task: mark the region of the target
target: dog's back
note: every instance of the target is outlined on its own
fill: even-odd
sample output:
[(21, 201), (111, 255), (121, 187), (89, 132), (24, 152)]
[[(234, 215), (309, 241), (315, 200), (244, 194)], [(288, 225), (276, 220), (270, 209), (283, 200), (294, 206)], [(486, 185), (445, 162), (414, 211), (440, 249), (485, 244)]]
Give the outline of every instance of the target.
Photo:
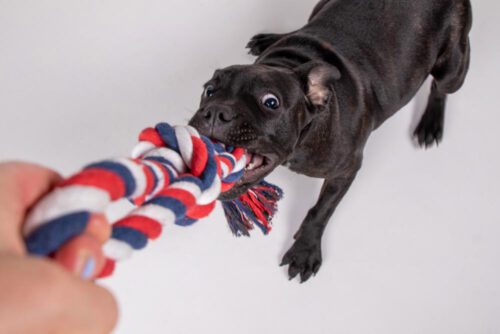
[[(377, 101), (381, 108), (378, 123), (380, 123), (402, 107), (411, 99), (429, 74), (440, 71), (439, 64), (447, 61), (444, 57), (453, 52), (454, 47), (462, 50), (468, 47), (468, 35), (471, 24), (471, 10), (469, 0), (402, 0), (359, 0), (355, 1), (345, 0), (328, 0), (313, 14), (310, 21), (299, 33), (310, 34), (325, 42), (329, 42), (337, 55), (350, 64), (358, 80), (364, 81), (363, 86), (368, 87), (375, 93)], [(454, 91), (460, 87), (449, 87), (447, 94)], [(454, 85), (460, 86), (461, 82)]]

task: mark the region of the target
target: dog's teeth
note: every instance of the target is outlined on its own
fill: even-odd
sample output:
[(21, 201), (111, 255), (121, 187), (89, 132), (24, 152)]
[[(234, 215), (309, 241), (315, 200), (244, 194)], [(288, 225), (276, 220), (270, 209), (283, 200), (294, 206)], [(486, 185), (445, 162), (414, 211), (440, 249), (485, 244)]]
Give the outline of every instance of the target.
[(247, 164), (245, 170), (252, 170), (262, 166), (264, 162), (264, 157), (256, 154), (251, 154), (247, 153)]
[(260, 167), (263, 163), (263, 157), (259, 155), (253, 155), (251, 162), (248, 167), (250, 170), (253, 169)]
[(246, 156), (247, 166), (251, 163), (253, 156), (251, 153), (246, 153)]

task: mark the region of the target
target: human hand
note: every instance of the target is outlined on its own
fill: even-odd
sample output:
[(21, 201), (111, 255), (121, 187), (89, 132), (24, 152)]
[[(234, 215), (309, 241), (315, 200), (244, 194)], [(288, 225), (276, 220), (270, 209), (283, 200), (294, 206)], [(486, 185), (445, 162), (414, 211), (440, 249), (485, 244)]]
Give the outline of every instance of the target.
[(26, 253), (21, 233), (21, 227), (28, 209), (61, 179), (55, 172), (35, 165), (23, 163), (0, 163), (0, 333), (109, 333), (115, 325), (117, 317), (117, 305), (112, 295), (105, 289), (85, 280), (96, 276), (102, 267), (104, 260), (101, 250), (101, 245), (109, 235), (108, 225), (103, 216), (94, 217), (84, 235), (77, 238), (69, 244), (57, 255), (57, 259), (63, 266), (47, 259), (31, 257)]

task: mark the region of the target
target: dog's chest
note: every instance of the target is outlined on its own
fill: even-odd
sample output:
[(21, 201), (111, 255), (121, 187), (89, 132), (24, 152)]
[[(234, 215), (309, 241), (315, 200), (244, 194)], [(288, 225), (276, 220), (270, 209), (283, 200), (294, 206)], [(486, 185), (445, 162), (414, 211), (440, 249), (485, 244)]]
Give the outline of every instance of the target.
[(313, 129), (302, 139), (296, 147), (293, 152), (284, 164), (288, 168), (298, 173), (313, 177), (319, 177), (324, 178), (331, 172), (332, 168), (335, 164), (333, 145), (331, 134), (328, 128), (323, 126)]

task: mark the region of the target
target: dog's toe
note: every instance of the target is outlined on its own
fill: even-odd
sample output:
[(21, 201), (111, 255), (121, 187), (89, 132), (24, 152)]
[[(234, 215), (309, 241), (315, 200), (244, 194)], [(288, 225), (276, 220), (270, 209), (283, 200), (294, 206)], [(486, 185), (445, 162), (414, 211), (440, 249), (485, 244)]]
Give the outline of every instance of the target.
[(309, 268), (302, 271), (301, 274), (300, 278), (301, 282), (302, 283), (306, 282), (312, 275), (313, 274), (312, 267), (309, 267)]
[(294, 262), (293, 262), (289, 265), (288, 272), (289, 278), (290, 280), (294, 278), (301, 272), (301, 267), (300, 269), (299, 265)]

